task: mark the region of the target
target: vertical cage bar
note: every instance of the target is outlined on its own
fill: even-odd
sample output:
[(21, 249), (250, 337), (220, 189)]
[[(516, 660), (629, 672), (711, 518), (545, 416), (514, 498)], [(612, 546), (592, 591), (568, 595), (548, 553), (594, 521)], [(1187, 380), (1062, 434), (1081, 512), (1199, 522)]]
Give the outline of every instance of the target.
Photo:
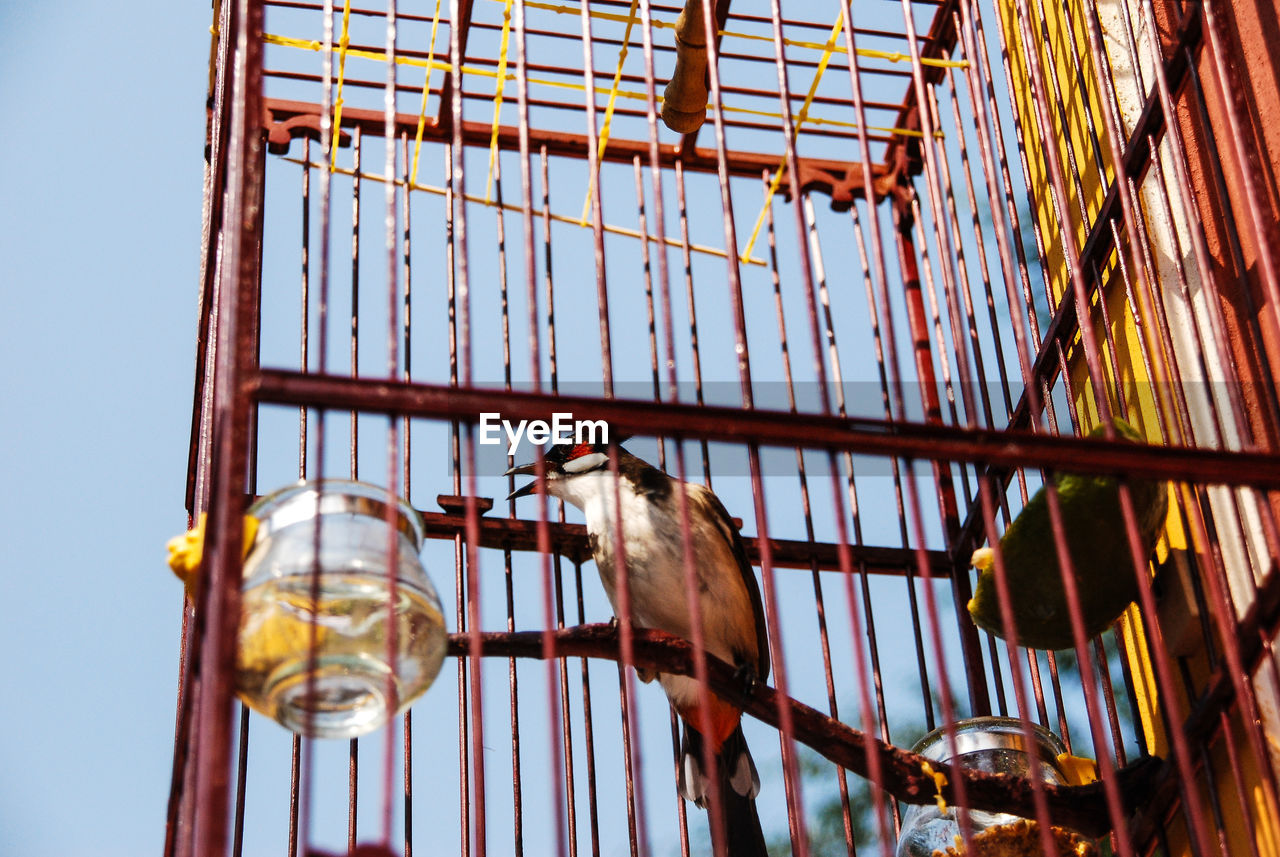
[(233, 66), (220, 69), (223, 81), (230, 79), (230, 99), (227, 162), (226, 222), (231, 224), (219, 272), (218, 321), (213, 340), (216, 353), (213, 383), (213, 447), (208, 532), (212, 534), (206, 573), (199, 578), (196, 615), (205, 619), (197, 655), (200, 683), (194, 805), (189, 825), (196, 857), (221, 857), (227, 850), (231, 725), (236, 635), (240, 614), (239, 583), (243, 522), (240, 515), (248, 463), (250, 408), (248, 400), (237, 392), (254, 365), (255, 323), (253, 316), (258, 275), (257, 254), (260, 221), (254, 215), (261, 205), (264, 148), (256, 127), (261, 95), (262, 55), (258, 37), (262, 24), (262, 7), (251, 0), (236, 0), (225, 38), (234, 40)]

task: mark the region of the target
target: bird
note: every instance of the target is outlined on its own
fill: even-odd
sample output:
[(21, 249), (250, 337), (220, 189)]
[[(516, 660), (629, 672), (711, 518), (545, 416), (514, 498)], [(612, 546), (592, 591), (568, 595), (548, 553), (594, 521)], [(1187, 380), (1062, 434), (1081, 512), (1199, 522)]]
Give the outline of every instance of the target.
[[(1119, 480), (1113, 475), (1059, 473), (1054, 475), (1065, 536), (1072, 562), (1087, 638), (1106, 630), (1139, 595), (1131, 565), (1130, 550), (1119, 498)], [(1073, 648), (1074, 642), (1044, 486), (1040, 488), (1006, 529), (999, 542), (1020, 645), (1049, 650)], [(1145, 556), (1150, 554), (1158, 542), (1168, 511), (1168, 484), (1162, 481), (1132, 479), (1128, 482)], [(974, 553), (970, 561), (980, 574), (967, 610), (976, 625), (1002, 638), (1006, 638), (995, 583), (993, 551), (984, 547)], [(1129, 442), (1142, 441), (1141, 435), (1128, 423), (1118, 418), (1113, 421), (1119, 438)], [(1087, 436), (1101, 439), (1104, 429), (1098, 426)]]
[[(691, 613), (686, 594), (683, 529), (678, 480), (623, 449), (619, 443), (561, 443), (552, 445), (544, 456), (546, 475), (511, 492), (509, 500), (541, 492), (562, 499), (583, 511), (591, 550), (615, 617), (619, 612), (615, 563), (618, 557), (617, 512), (620, 504), (631, 617), (634, 627), (660, 630), (693, 641)], [(715, 494), (701, 484), (683, 483), (700, 607), (703, 642), (706, 652), (735, 667), (747, 688), (768, 678), (770, 663), (765, 617), (759, 587), (733, 520)], [(761, 784), (742, 729), (740, 707), (711, 693), (708, 712), (703, 710), (704, 697), (694, 677), (636, 671), (643, 681), (658, 680), (683, 723), (677, 778), (680, 795), (707, 809), (713, 785), (704, 765), (704, 745), (708, 745), (716, 760), (719, 800), (726, 837), (725, 852), (732, 857), (765, 857), (767, 851), (755, 802)], [(535, 474), (534, 463), (511, 467), (507, 476)], [(610, 466), (611, 451), (617, 457), (617, 478)], [(709, 721), (712, 729), (704, 735), (704, 723)]]

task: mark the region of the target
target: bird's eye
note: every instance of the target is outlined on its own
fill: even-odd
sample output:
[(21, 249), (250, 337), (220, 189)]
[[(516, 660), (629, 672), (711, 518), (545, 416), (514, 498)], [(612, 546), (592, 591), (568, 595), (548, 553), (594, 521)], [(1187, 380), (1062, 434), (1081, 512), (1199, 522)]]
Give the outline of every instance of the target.
[(592, 452), (567, 461), (562, 468), (566, 473), (580, 473), (595, 469), (602, 465), (608, 459), (606, 454), (599, 452)]

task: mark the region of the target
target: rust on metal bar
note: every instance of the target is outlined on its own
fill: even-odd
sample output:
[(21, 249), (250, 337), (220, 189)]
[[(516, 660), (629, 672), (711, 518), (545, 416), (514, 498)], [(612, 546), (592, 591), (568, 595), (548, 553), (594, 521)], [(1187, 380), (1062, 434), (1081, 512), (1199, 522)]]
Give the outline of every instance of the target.
[[(847, 209), (854, 198), (865, 197), (863, 171), (859, 163), (815, 158), (800, 158), (798, 164), (799, 182), (785, 181), (784, 190), (791, 199), (797, 183), (802, 191), (817, 190), (830, 196), (837, 210)], [(285, 153), (295, 137), (318, 137), (321, 118), (315, 104), (268, 98), (265, 102), (263, 122), (268, 131), (269, 150), (276, 154)], [(586, 135), (556, 132), (530, 127), (527, 132), (532, 146), (545, 146), (547, 154), (584, 159), (590, 149)], [(678, 159), (687, 170), (711, 173), (719, 171), (715, 151), (703, 149), (686, 149), (670, 144), (658, 144), (659, 163), (671, 168)], [(758, 177), (763, 169), (772, 170), (777, 167), (777, 154), (732, 151), (727, 153), (727, 166), (731, 175)], [(385, 132), (384, 114), (380, 111), (345, 107), (343, 114), (343, 129), (360, 128), (363, 134), (380, 136)], [(650, 143), (611, 137), (603, 155), (603, 160), (630, 164), (636, 155), (648, 161)], [(490, 123), (463, 121), (462, 136), (465, 145), (489, 147), (493, 129)], [(888, 196), (897, 180), (884, 166), (872, 165), (875, 198)], [(496, 143), (503, 150), (519, 151), (520, 132), (517, 127), (500, 124)], [(449, 126), (436, 123), (425, 125), (423, 138), (446, 143), (450, 137)], [(416, 133), (418, 118), (415, 114), (397, 113), (396, 132)]]
[[(449, 20), (450, 28), (453, 32), (450, 39), (451, 49), (455, 40), (457, 45), (459, 67), (465, 62), (468, 39), (471, 27), (472, 9), (473, 0), (458, 0), (458, 18)], [(440, 90), (439, 109), (434, 124), (444, 130), (446, 137), (455, 115), (452, 110), (453, 90), (456, 82), (451, 71), (447, 71)], [(455, 19), (458, 23), (454, 26)]]
[[(198, 318), (185, 503), (189, 525), (194, 524), (197, 513), (207, 507), (207, 471), (201, 472), (207, 461), (207, 444), (213, 410), (212, 346), (217, 334), (214, 309), (219, 274), (216, 244), (207, 237), (220, 234), (224, 229), (223, 210), (227, 187), (226, 149), (230, 146), (231, 108), (224, 79), (234, 62), (234, 42), (230, 37), (218, 40), (210, 59), (209, 108), (207, 113), (203, 226), (205, 237), (201, 255), (197, 313)], [(195, 765), (192, 760), (195, 738), (195, 671), (204, 620), (184, 604), (179, 667), (174, 750), (162, 853), (164, 857), (189, 856), (193, 846), (190, 839), (195, 817)], [(234, 4), (226, 3), (214, 14), (215, 25), (223, 32), (232, 33)]]
[[(931, 423), (942, 424), (941, 409), (921, 291), (921, 284), (910, 227), (900, 215), (896, 215), (900, 227), (895, 233), (902, 263), (904, 295), (915, 354), (916, 374), (926, 420)], [(972, 622), (966, 621), (965, 608), (972, 594), (967, 557), (945, 565), (939, 577), (951, 580), (954, 609), (958, 620), (970, 708), (976, 714), (990, 714), (991, 706), (978, 631)], [(947, 545), (952, 545), (959, 535), (960, 521), (955, 487), (950, 468), (944, 462), (934, 461), (932, 465), (933, 477), (936, 484), (939, 512)]]
[[(858, 138), (858, 129), (846, 129), (836, 125), (828, 126), (814, 123), (804, 128), (804, 137), (849, 142)], [(743, 114), (731, 113), (725, 120), (726, 127), (759, 130), (771, 130), (772, 126), (753, 119), (740, 118)], [(312, 84), (319, 84), (320, 75), (298, 71), (275, 71), (269, 76), (275, 79)], [(577, 104), (545, 98), (529, 98), (528, 106), (571, 112), (580, 110)], [(899, 138), (898, 129), (882, 128), (867, 135), (868, 139), (887, 144)], [(384, 89), (382, 84), (348, 75), (344, 80), (344, 88)], [(645, 110), (616, 106), (613, 112), (614, 119), (625, 117), (642, 121), (648, 116)], [(462, 94), (465, 101), (492, 105), (493, 97), (487, 93), (467, 91)], [(725, 86), (725, 93), (761, 97), (760, 91)], [(815, 95), (811, 104), (823, 106), (841, 104), (838, 99)], [(397, 93), (418, 94), (420, 87), (405, 84), (397, 86)], [(877, 109), (894, 109), (897, 105), (880, 102), (868, 102), (867, 107)], [(495, 65), (491, 61), (473, 60), (475, 65)], [(637, 81), (634, 75), (622, 75), (623, 81)], [(544, 66), (531, 65), (530, 70), (549, 70)], [(349, 136), (342, 131), (341, 139), (346, 146)]]
[(209, 511), (205, 561), (209, 573), (200, 575), (196, 598), (198, 635), (193, 667), (199, 677), (200, 695), (193, 714), (197, 718), (194, 795), (189, 822), (194, 857), (213, 857), (226, 853), (229, 832), (232, 713), (237, 632), (240, 616), (240, 570), (243, 521), (231, 511), (244, 491), (251, 432), (250, 399), (244, 395), (243, 379), (252, 374), (256, 362), (257, 306), (254, 298), (260, 278), (258, 250), (261, 237), (260, 209), (263, 196), (264, 150), (255, 123), (261, 95), (261, 43), (252, 36), (262, 29), (262, 7), (251, 0), (240, 0), (232, 7), (226, 38), (235, 42), (235, 64), (219, 66), (220, 93), (230, 101), (226, 162), (222, 260), (218, 269), (217, 322), (210, 331), (214, 356), (212, 396), (212, 452), (209, 464)]
[[(948, 58), (956, 45), (957, 35), (953, 22), (952, 12), (956, 6), (956, 0), (943, 0), (935, 16), (927, 36), (917, 40), (925, 43), (919, 54), (920, 59), (932, 58), (943, 59)], [(884, 165), (891, 166), (905, 175), (915, 175), (923, 169), (920, 139), (910, 138), (888, 146)], [(920, 123), (916, 92), (913, 86), (908, 86), (894, 127), (918, 128)], [(940, 83), (945, 69), (932, 66), (922, 66), (922, 73), (927, 84)]]
[(1122, 474), (1132, 478), (1152, 478), (1208, 484), (1246, 485), (1280, 491), (1280, 456), (1247, 451), (1136, 444), (1121, 441), (894, 422), (885, 420), (805, 414), (801, 424), (791, 412), (704, 405), (567, 396), (372, 379), (357, 379), (266, 368), (246, 382), (246, 392), (262, 403), (317, 406), (405, 416), (477, 422), (481, 413), (499, 411), (511, 418), (550, 420), (554, 413), (567, 411), (605, 420), (617, 431), (651, 435), (659, 424), (667, 436), (692, 436), (737, 443), (751, 442), (769, 446), (818, 448), (912, 459), (975, 462), (1005, 467), (1046, 467), (1069, 472)]

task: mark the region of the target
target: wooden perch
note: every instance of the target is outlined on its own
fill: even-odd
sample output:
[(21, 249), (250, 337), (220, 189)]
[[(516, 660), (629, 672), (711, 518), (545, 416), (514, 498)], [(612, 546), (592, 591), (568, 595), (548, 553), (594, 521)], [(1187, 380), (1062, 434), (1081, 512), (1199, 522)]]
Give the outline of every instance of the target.
[[(789, 707), (795, 738), (832, 762), (870, 781), (870, 754), (878, 754), (882, 788), (901, 802), (924, 805), (937, 799), (935, 780), (923, 772), (924, 757), (885, 743), (761, 684), (745, 699), (741, 684), (732, 667), (710, 655), (706, 657), (710, 688), (760, 720), (778, 729), (780, 704)], [(589, 657), (620, 661), (618, 628), (611, 624), (592, 624), (545, 632), (492, 632), (478, 634), (479, 655), (510, 657)], [(1029, 779), (957, 768), (946, 763), (928, 762), (948, 778), (941, 795), (950, 803), (956, 804), (955, 778), (963, 778), (969, 808), (1034, 817), (1033, 787)], [(1100, 837), (1112, 829), (1102, 782), (1081, 786), (1043, 784), (1052, 822), (1092, 837)], [(633, 667), (691, 676), (695, 670), (693, 645), (678, 637), (654, 630), (636, 629), (633, 633)], [(1127, 813), (1140, 804), (1144, 793), (1149, 789), (1163, 763), (1151, 756), (1116, 772)], [(447, 653), (461, 657), (472, 655), (472, 635), (451, 634)]]
[(706, 34), (702, 0), (686, 0), (686, 4), (675, 23), (676, 62), (671, 78), (664, 92), (661, 114), (663, 121), (671, 130), (684, 134), (697, 131), (704, 122), (708, 96)]

